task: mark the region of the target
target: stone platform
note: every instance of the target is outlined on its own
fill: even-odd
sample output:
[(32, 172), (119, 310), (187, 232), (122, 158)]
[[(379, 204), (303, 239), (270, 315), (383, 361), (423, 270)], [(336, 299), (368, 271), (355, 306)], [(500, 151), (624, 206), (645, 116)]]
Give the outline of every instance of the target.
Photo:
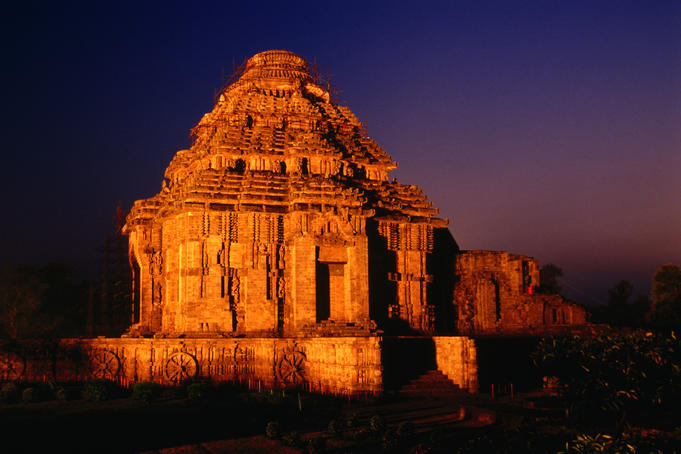
[(404, 373), (428, 369), (439, 370), (461, 389), (471, 392), (477, 392), (476, 348), (472, 339), (464, 337), (363, 337), (248, 338), (122, 338), (62, 339), (54, 342), (32, 341), (1, 345), (0, 380), (40, 381), (53, 379), (57, 381), (85, 380), (92, 378), (108, 378), (125, 385), (142, 381), (152, 381), (168, 385), (177, 384), (190, 379), (208, 380), (214, 382), (239, 382), (256, 389), (299, 387), (315, 392), (355, 395), (380, 393), (388, 389), (395, 389), (411, 378)]

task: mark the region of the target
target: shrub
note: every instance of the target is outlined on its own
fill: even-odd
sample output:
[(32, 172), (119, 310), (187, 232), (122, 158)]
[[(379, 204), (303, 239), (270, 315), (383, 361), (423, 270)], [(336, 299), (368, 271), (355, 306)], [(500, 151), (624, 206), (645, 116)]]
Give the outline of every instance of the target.
[(398, 444), (398, 438), (394, 428), (387, 428), (382, 438), (381, 443), (382, 448), (386, 451), (390, 451), (396, 448)]
[(154, 401), (161, 395), (162, 391), (162, 387), (158, 383), (150, 382), (140, 382), (133, 385), (133, 394), (136, 400), (140, 400), (148, 404)]
[(113, 382), (106, 379), (95, 379), (86, 381), (84, 392), (85, 396), (88, 400), (101, 401), (108, 400), (115, 396), (116, 384)]
[(275, 439), (279, 437), (280, 435), (280, 426), (278, 422), (276, 421), (270, 421), (266, 424), (265, 431), (265, 436), (269, 439)]
[(24, 389), (22, 393), (22, 401), (26, 403), (34, 403), (39, 401), (40, 400), (39, 391), (37, 388), (29, 387), (25, 389)]
[(384, 431), (386, 428), (386, 422), (384, 417), (380, 415), (375, 415), (370, 418), (369, 425), (370, 429), (374, 432), (380, 433)]
[(308, 454), (321, 454), (326, 452), (326, 440), (322, 437), (319, 436), (311, 438), (308, 442)]
[(560, 391), (570, 407), (571, 416), (581, 416), (600, 421), (605, 416), (610, 416), (618, 429), (631, 422), (631, 417), (645, 422), (647, 416), (660, 411), (676, 411), (676, 404), (681, 398), (681, 341), (672, 333), (668, 336), (650, 333), (587, 338), (573, 337), (542, 339), (532, 357), (543, 375), (557, 377), (561, 385)]
[(354, 427), (358, 425), (358, 417), (356, 413), (351, 413), (345, 416), (345, 423), (346, 427), (350, 428)]
[(69, 393), (63, 388), (58, 388), (55, 393), (55, 398), (60, 401), (65, 401), (70, 400), (69, 397), (70, 399)]
[(301, 438), (299, 433), (296, 431), (292, 431), (287, 433), (282, 436), (282, 440), (285, 445), (292, 447), (302, 447), (304, 444)]
[(332, 419), (328, 424), (327, 428), (327, 432), (331, 435), (336, 435), (340, 433), (342, 429), (340, 422), (336, 419)]
[(404, 438), (412, 436), (414, 433), (414, 424), (410, 421), (405, 421), (401, 423), (400, 423), (397, 428), (397, 434), (400, 438)]
[(365, 428), (358, 428), (351, 433), (351, 438), (355, 441), (362, 441), (368, 438), (369, 433), (368, 432)]
[(211, 383), (201, 382), (191, 383), (191, 384), (187, 386), (187, 395), (189, 399), (196, 400), (201, 400), (205, 399), (211, 395), (213, 389)]
[(0, 390), (0, 400), (5, 403), (15, 403), (19, 401), (21, 396), (20, 391), (18, 387), (15, 383), (10, 382), (4, 384)]

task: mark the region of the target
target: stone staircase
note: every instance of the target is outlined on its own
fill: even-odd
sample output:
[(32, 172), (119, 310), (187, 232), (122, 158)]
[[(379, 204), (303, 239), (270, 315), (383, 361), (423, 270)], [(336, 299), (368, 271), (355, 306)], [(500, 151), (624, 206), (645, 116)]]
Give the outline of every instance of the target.
[(429, 370), (408, 382), (408, 383), (400, 388), (399, 393), (406, 396), (440, 396), (453, 394), (462, 392), (460, 387), (452, 382), (447, 376), (438, 370)]

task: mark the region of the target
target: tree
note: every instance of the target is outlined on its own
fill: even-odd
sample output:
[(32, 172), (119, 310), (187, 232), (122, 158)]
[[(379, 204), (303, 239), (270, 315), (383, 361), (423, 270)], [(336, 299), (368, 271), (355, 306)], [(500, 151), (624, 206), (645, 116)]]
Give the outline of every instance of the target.
[(681, 326), (681, 270), (678, 266), (671, 264), (666, 264), (659, 267), (654, 276), (652, 282), (651, 301), (652, 305), (651, 310), (651, 317), (656, 324), (669, 327), (677, 327)]
[(609, 295), (609, 305), (614, 309), (627, 309), (628, 301), (631, 296), (633, 292), (633, 286), (630, 282), (626, 280), (622, 280), (616, 285), (608, 291)]
[(553, 264), (546, 264), (540, 270), (540, 284), (537, 290), (539, 293), (548, 294), (559, 294), (561, 290), (561, 286), (558, 283), (558, 278), (564, 275), (562, 269)]

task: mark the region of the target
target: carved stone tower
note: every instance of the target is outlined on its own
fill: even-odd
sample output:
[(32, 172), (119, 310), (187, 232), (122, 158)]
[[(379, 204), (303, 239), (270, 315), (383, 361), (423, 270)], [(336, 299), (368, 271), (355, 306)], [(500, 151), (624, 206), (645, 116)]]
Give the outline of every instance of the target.
[(179, 150), (167, 168), (159, 195), (135, 202), (124, 228), (129, 238), (135, 292), (132, 333), (201, 336), (282, 336), (369, 335), (396, 320), (415, 332), (430, 333), (434, 325), (434, 310), (428, 294), (431, 277), (427, 270), (427, 257), (433, 249), (434, 228), (447, 226), (417, 187), (389, 181), (388, 174), (398, 165), (367, 135), (361, 123), (348, 108), (331, 102), (329, 92), (314, 79), (304, 59), (289, 51), (275, 50), (257, 54), (248, 60), (235, 81), (221, 92), (212, 111), (206, 114), (192, 131), (194, 142), (189, 150)]

